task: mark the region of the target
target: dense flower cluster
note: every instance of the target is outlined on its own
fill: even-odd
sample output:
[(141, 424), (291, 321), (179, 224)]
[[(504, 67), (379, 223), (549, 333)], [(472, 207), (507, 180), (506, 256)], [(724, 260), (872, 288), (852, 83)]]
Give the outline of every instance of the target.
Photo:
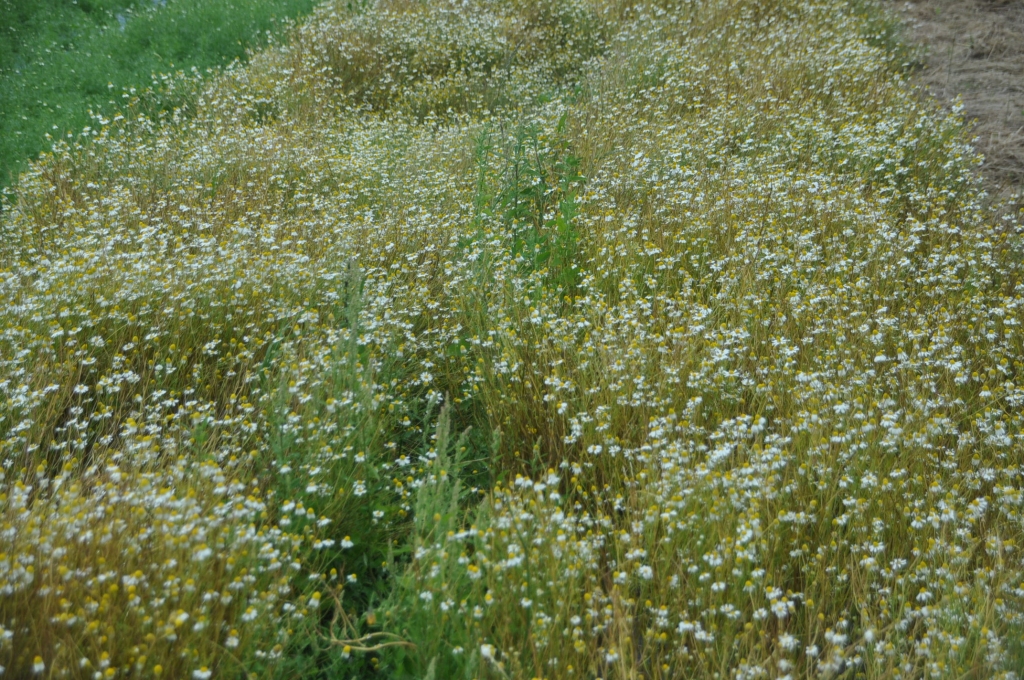
[(1013, 677), (1024, 656), (1022, 510), (1024, 257), (1015, 222), (990, 219), (959, 119), (918, 98), (880, 38), (879, 7), (790, 0), (424, 2), (326, 3), (289, 41), (188, 90), (175, 114), (151, 121), (136, 112), (33, 167), (0, 225), (0, 448), (0, 663), (15, 673), (90, 678), (296, 673), (302, 662), (355, 670), (363, 653), (378, 671), (447, 677), (654, 677)]

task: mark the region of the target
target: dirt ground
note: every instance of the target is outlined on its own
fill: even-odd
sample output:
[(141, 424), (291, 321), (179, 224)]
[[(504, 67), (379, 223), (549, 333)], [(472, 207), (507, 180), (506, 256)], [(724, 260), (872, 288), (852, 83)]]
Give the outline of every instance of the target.
[(964, 103), (966, 120), (974, 122), (973, 132), (977, 137), (977, 148), (986, 156), (982, 172), (996, 201), (1024, 191), (1024, 0), (893, 0), (894, 7), (907, 23), (911, 38), (924, 47), (923, 65), (914, 76), (940, 101), (949, 104), (959, 95)]

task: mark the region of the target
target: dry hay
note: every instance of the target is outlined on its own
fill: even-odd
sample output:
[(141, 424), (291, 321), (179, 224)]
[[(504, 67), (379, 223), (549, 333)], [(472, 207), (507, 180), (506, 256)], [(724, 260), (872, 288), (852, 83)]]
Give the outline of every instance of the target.
[(961, 96), (966, 120), (973, 121), (978, 147), (985, 157), (983, 172), (990, 182), (994, 197), (1004, 199), (1024, 188), (1024, 0), (921, 0), (896, 3), (910, 30), (911, 37), (924, 46), (923, 64), (916, 76), (929, 92), (944, 102), (952, 103)]

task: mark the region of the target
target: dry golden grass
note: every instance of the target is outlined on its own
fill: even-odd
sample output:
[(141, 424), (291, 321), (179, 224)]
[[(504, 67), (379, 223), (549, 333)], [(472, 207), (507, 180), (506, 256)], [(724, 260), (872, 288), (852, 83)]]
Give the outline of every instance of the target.
[(1013, 0), (973, 0), (952, 2), (944, 0), (925, 0), (917, 3), (894, 3), (906, 19), (912, 39), (921, 42), (925, 50), (922, 68), (918, 76), (923, 85), (940, 100), (951, 104), (960, 98), (964, 117), (973, 122), (972, 133), (976, 135), (978, 149), (985, 157), (984, 174), (989, 180), (996, 197), (1005, 198), (1024, 187), (1024, 38), (1024, 4)]

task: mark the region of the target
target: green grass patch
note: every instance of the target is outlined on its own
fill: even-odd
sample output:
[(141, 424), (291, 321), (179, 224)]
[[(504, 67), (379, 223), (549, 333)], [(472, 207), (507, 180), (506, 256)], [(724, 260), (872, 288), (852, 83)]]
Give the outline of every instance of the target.
[(0, 188), (12, 184), (31, 158), (50, 147), (53, 139), (77, 134), (90, 124), (89, 110), (112, 112), (140, 91), (159, 83), (158, 74), (218, 67), (245, 56), (247, 49), (259, 47), (296, 17), (313, 9), (317, 0), (0, 0), (0, 127)]

